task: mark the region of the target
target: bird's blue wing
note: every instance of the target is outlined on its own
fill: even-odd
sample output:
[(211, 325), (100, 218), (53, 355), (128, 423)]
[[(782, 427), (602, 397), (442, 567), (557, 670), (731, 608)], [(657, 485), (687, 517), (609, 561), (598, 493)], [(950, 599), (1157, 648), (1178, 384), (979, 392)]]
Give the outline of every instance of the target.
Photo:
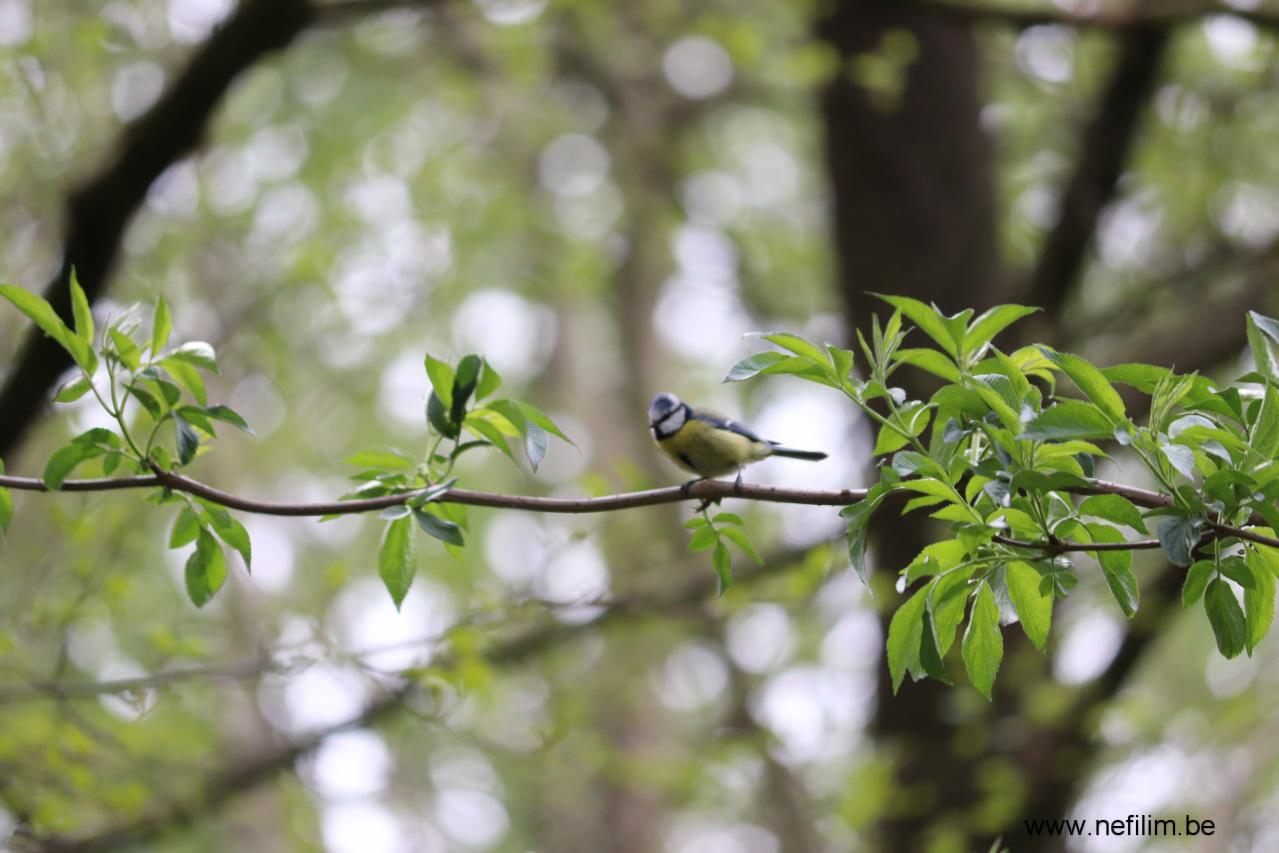
[(692, 409), (692, 418), (704, 422), (716, 428), (736, 433), (754, 442), (770, 444), (740, 422), (727, 418), (717, 413), (702, 409)]

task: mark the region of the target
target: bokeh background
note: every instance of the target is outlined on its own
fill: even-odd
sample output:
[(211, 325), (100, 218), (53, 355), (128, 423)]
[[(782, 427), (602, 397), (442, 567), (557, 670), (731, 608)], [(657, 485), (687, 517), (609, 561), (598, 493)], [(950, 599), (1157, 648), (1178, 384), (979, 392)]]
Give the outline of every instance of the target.
[[(751, 481), (833, 489), (868, 483), (869, 429), (836, 394), (783, 376), (723, 386), (727, 367), (761, 345), (743, 333), (780, 328), (848, 346), (876, 309), (868, 290), (915, 296), (952, 311), (1010, 300), (1045, 308), (1020, 334), (1110, 363), (1142, 360), (1229, 379), (1247, 370), (1244, 311), (1274, 312), (1279, 255), (1279, 9), (1254, 0), (1173, 3), (980, 0), (433, 0), (0, 0), (0, 278), (61, 298), (74, 262), (101, 323), (136, 301), (169, 300), (179, 338), (214, 342), (222, 367), (209, 392), (244, 413), (258, 435), (226, 434), (192, 474), (234, 493), (289, 501), (330, 498), (347, 488), (343, 457), (381, 443), (423, 451), (424, 355), (485, 354), (515, 395), (547, 410), (579, 446), (555, 445), (536, 476), (493, 454), (464, 456), (465, 486), (523, 494), (600, 494), (681, 481), (649, 445), (643, 409), (660, 389), (738, 415), (769, 437), (832, 454), (822, 465), (770, 460), (749, 470)], [(172, 512), (123, 493), (17, 497), (18, 515), (0, 554), (0, 844), (25, 849), (433, 851), (673, 851), (683, 853), (987, 849), (999, 834), (1013, 850), (1274, 850), (1279, 843), (1279, 655), (1272, 639), (1253, 658), (1220, 659), (1202, 612), (1180, 613), (1178, 570), (1139, 553), (1142, 611), (1126, 622), (1087, 562), (1041, 656), (1014, 630), (992, 704), (965, 684), (887, 686), (882, 627), (899, 599), (893, 576), (936, 530), (880, 513), (872, 596), (849, 571), (834, 510), (735, 503), (767, 563), (737, 561), (738, 583), (718, 601), (707, 555), (685, 553), (687, 506), (568, 517), (472, 509), (469, 543), (459, 559), (424, 539), (416, 582), (398, 613), (376, 575), (377, 521), (246, 518), (256, 558), (202, 611), (187, 602), (180, 574), (187, 552), (164, 549)], [(51, 449), (104, 417), (90, 405), (49, 403), (62, 364), (15, 310), (0, 310), (0, 452), (10, 473), (37, 475)], [(1212, 839), (1026, 837), (1023, 820), (1135, 814), (1214, 820)], [(1107, 474), (1145, 486), (1120, 454)]]

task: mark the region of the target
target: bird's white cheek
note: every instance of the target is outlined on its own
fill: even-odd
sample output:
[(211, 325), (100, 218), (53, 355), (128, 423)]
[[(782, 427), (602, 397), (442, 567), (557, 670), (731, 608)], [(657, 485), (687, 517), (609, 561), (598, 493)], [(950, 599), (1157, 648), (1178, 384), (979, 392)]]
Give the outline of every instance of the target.
[(662, 425), (662, 431), (667, 434), (672, 434), (680, 429), (685, 422), (685, 415), (683, 410), (679, 410), (668, 418)]

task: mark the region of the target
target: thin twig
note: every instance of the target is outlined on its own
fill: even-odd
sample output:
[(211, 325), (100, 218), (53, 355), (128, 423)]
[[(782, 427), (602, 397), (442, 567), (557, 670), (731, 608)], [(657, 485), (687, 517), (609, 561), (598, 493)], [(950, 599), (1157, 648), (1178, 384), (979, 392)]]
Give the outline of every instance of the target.
[(1122, 551), (1159, 549), (1161, 543), (1156, 539), (1106, 543), (1077, 543), (1061, 541), (1051, 542), (1036, 542), (1019, 540), (995, 534), (992, 541), (1013, 547), (1039, 550), (1052, 553)]

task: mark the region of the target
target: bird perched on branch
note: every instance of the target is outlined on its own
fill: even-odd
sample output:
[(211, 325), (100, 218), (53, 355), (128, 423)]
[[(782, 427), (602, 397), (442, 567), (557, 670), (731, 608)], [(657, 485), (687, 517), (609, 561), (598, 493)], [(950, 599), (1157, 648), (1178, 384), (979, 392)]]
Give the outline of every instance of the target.
[(653, 399), (648, 412), (650, 427), (659, 448), (679, 466), (705, 479), (737, 472), (736, 485), (741, 487), (741, 470), (744, 466), (774, 456), (811, 461), (826, 459), (827, 453), (793, 449), (761, 438), (743, 424), (707, 410), (693, 407), (669, 393), (661, 393)]

